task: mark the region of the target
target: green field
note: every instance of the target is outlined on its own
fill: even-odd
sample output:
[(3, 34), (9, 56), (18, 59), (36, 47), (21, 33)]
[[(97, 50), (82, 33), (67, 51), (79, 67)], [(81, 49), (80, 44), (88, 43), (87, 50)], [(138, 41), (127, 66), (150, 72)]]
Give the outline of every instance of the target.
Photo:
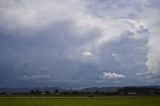
[(0, 106), (160, 106), (160, 96), (109, 96), (107, 97), (0, 97)]

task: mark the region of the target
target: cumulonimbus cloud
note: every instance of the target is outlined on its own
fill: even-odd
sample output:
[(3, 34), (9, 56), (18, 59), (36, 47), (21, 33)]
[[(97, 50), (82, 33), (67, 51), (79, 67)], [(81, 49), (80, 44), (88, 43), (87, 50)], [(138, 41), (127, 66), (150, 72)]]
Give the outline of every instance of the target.
[[(147, 0), (141, 0), (143, 1), (135, 0), (130, 1), (128, 0), (115, 1), (107, 0), (55, 0), (25, 0), (21, 1), (11, 0), (1, 0), (0, 3), (0, 44), (0, 64), (1, 62), (0, 70), (7, 70), (5, 75), (10, 76), (7, 73), (15, 73), (8, 70), (14, 69), (16, 73), (21, 73), (16, 75), (23, 75), (22, 73), (28, 73), (37, 71), (50, 75), (52, 80), (60, 79), (62, 81), (68, 81), (75, 80), (80, 83), (80, 79), (86, 79), (94, 82), (97, 76), (93, 74), (103, 72), (100, 70), (110, 70), (109, 74), (106, 72), (101, 75), (102, 78), (107, 79), (112, 79), (131, 78), (138, 81), (136, 74), (136, 73), (155, 72), (159, 71), (159, 41), (159, 11), (159, 7), (153, 6), (158, 2)], [(42, 76), (20, 76), (25, 79), (25, 78), (34, 79)], [(127, 75), (117, 74), (118, 73), (127, 73)], [(41, 67), (48, 67), (42, 71)], [(94, 72), (92, 67), (96, 68)], [(4, 67), (7, 63), (8, 67)], [(144, 75), (138, 77), (146, 77)], [(48, 76), (44, 76), (47, 80)], [(85, 78), (82, 77), (86, 74)], [(73, 73), (71, 74), (65, 74), (67, 73)]]

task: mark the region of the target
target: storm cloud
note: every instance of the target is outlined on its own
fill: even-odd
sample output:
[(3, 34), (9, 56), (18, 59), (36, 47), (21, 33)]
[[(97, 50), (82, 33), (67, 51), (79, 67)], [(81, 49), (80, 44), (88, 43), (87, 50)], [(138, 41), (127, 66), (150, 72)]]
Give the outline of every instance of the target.
[(158, 45), (159, 45), (159, 29), (160, 25), (159, 20), (159, 13), (158, 0), (111, 0), (35, 0), (37, 1), (29, 0), (0, 0), (0, 77), (0, 87), (30, 87), (43, 86), (72, 87), (77, 88), (81, 87), (100, 86), (140, 85), (159, 84), (160, 80), (157, 76), (159, 76), (160, 64), (159, 54), (160, 52)]

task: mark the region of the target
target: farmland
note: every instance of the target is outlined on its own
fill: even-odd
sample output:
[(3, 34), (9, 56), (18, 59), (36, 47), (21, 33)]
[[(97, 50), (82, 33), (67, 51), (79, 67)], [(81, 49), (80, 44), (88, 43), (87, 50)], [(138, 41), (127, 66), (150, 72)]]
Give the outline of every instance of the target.
[(0, 106), (160, 106), (160, 96), (114, 96), (96, 97), (61, 97), (37, 97), (39, 96), (34, 97), (30, 96), (31, 97), (26, 96), (22, 97), (12, 96), (10, 97), (0, 97)]

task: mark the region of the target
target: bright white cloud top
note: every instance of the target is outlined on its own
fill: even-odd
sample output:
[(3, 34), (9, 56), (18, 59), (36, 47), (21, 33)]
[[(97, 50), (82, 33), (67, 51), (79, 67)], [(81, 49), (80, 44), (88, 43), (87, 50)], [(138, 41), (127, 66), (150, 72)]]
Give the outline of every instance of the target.
[(106, 73), (108, 72), (103, 72), (100, 76), (100, 78), (107, 79), (117, 79), (126, 78), (126, 76), (122, 74), (112, 73), (110, 72)]
[(92, 56), (93, 54), (89, 51), (85, 51), (87, 52), (83, 52), (82, 55), (85, 56)]

